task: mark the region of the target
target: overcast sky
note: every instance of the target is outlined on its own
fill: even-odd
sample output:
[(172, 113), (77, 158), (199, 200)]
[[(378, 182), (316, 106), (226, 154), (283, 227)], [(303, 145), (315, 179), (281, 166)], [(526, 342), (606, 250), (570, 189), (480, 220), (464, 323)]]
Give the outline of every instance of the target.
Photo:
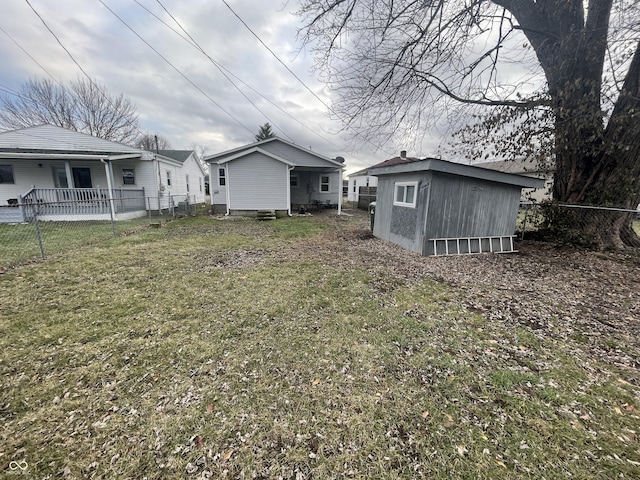
[[(310, 52), (301, 51), (296, 35), (301, 20), (293, 14), (297, 7), (297, 0), (226, 0), (232, 9), (304, 84), (298, 81), (260, 42), (221, 0), (138, 0), (102, 0), (122, 21), (97, 0), (1, 0), (0, 8), (0, 92), (16, 91), (30, 78), (52, 78), (64, 82), (85, 76), (60, 44), (64, 46), (87, 74), (103, 83), (112, 94), (122, 93), (136, 103), (142, 129), (166, 137), (176, 149), (184, 149), (195, 143), (202, 145), (212, 154), (252, 142), (261, 124), (270, 122), (278, 136), (332, 158), (338, 155), (345, 157), (348, 173), (397, 155), (390, 147), (382, 152), (367, 144), (354, 146), (348, 133), (339, 133), (341, 124), (332, 119), (325, 104), (331, 105), (331, 94), (312, 71), (313, 59)], [(244, 97), (208, 58), (152, 15), (149, 11), (186, 37), (171, 15), (251, 101)], [(439, 139), (428, 137), (423, 152), (408, 152), (414, 156), (434, 155)], [(30, 7), (29, 2), (59, 39), (59, 43)]]

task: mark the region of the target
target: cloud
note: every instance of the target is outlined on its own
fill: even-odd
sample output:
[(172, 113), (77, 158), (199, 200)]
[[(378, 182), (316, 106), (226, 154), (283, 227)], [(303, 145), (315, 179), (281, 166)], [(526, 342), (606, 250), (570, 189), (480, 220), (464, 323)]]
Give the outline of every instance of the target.
[[(103, 82), (112, 94), (123, 93), (137, 105), (142, 129), (167, 137), (175, 148), (187, 148), (194, 143), (205, 146), (213, 153), (251, 142), (260, 125), (269, 121), (279, 135), (329, 157), (344, 156), (347, 160), (348, 171), (355, 171), (390, 157), (390, 152), (377, 151), (369, 144), (360, 142), (356, 149), (350, 137), (322, 102), (330, 105), (332, 93), (318, 79), (318, 73), (312, 73), (313, 58), (302, 50), (295, 37), (301, 20), (290, 13), (296, 7), (288, 3), (258, 2), (251, 0), (227, 0), (233, 9), (273, 51), (323, 102), (314, 97), (246, 28), (222, 2), (160, 0), (175, 19), (171, 18), (155, 0), (102, 0), (121, 20), (99, 3), (82, 0), (30, 0), (34, 7), (87, 74)], [(46, 72), (6, 37), (0, 44), (0, 62), (5, 66), (0, 73), (0, 87), (16, 90), (30, 78), (44, 78), (50, 74), (59, 81), (73, 80), (84, 75), (25, 2), (3, 2), (0, 25), (43, 66)], [(151, 11), (187, 39), (176, 20), (211, 58), (265, 96), (266, 100), (229, 74), (237, 88), (204, 55), (147, 11)], [(159, 53), (154, 51), (135, 34), (140, 36)], [(256, 105), (248, 101), (238, 88)], [(415, 152), (426, 155), (434, 152)]]

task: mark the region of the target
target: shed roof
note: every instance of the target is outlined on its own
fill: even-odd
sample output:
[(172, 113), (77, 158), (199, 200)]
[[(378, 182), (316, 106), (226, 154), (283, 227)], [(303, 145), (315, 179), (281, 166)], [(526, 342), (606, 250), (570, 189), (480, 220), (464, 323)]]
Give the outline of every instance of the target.
[(369, 169), (369, 175), (381, 176), (424, 171), (431, 171), (480, 179), (494, 182), (507, 184), (529, 188), (540, 188), (544, 187), (544, 179), (506, 173), (470, 165), (466, 165), (433, 158), (429, 158), (417, 161), (400, 163), (392, 165), (381, 166)]

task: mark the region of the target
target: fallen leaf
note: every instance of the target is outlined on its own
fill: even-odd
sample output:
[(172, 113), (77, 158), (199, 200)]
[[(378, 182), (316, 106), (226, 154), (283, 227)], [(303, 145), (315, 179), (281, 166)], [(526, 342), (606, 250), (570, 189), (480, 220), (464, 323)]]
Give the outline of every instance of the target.
[(428, 411), (424, 411), (422, 414), (422, 418), (426, 419), (429, 415), (430, 415)]
[(457, 446), (457, 451), (459, 455), (464, 457), (468, 452), (468, 451), (464, 445), (461, 445)]
[(634, 406), (626, 403), (622, 405), (625, 410), (635, 413), (640, 413), (640, 411)]
[(203, 441), (201, 436), (199, 434), (196, 438), (196, 443), (198, 448), (202, 448), (203, 446)]
[(225, 462), (229, 460), (233, 454), (234, 453), (234, 449), (230, 449), (222, 458), (222, 462)]
[(616, 406), (615, 408), (614, 406), (614, 410), (617, 414), (621, 415), (619, 414), (622, 414), (622, 412), (620, 408)]
[(313, 386), (315, 386), (319, 384), (320, 383), (320, 379), (318, 378), (316, 378), (312, 383)]
[(212, 413), (213, 409), (213, 406), (210, 404), (209, 403), (206, 407), (206, 412), (208, 413)]

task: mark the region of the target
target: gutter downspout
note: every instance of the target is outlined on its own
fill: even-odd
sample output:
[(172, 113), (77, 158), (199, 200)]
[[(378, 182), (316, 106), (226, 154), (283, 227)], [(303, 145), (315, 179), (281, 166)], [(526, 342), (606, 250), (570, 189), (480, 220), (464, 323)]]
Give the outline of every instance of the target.
[(225, 171), (225, 185), (226, 207), (226, 211), (227, 209), (225, 216), (229, 216), (230, 214), (230, 188), (229, 171), (227, 167), (227, 164), (224, 165)]
[(109, 199), (112, 218), (116, 218), (114, 201), (113, 194), (113, 188), (111, 172), (109, 160), (103, 158), (99, 160), (105, 165), (105, 171), (107, 179), (107, 185), (109, 193)]

